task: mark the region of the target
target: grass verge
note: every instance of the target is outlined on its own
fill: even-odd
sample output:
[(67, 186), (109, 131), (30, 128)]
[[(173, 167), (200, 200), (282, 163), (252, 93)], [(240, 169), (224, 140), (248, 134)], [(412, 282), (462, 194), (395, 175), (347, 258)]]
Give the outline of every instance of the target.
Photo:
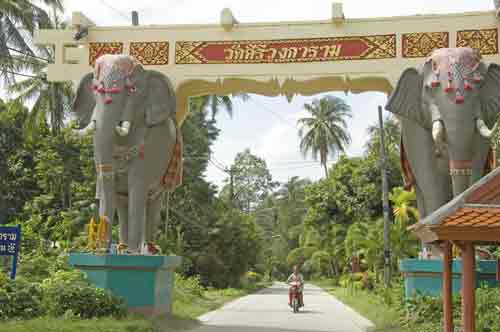
[(173, 314), (168, 316), (161, 317), (149, 318), (138, 315), (132, 315), (124, 319), (103, 318), (86, 320), (75, 318), (41, 318), (31, 320), (0, 322), (0, 332), (86, 332), (90, 331), (95, 332), (163, 332), (186, 331), (198, 326), (196, 318), (208, 312), (219, 308), (225, 304), (231, 301), (259, 290), (271, 285), (268, 283), (261, 283), (250, 289), (224, 289), (220, 290), (210, 289), (205, 291), (201, 297), (186, 293), (178, 293), (173, 308)]
[(410, 332), (405, 328), (398, 323), (400, 320), (400, 315), (398, 311), (388, 306), (384, 303), (374, 294), (361, 290), (352, 291), (341, 287), (329, 288), (328, 291), (341, 301), (355, 310), (360, 314), (374, 323), (376, 327), (374, 331), (379, 332)]

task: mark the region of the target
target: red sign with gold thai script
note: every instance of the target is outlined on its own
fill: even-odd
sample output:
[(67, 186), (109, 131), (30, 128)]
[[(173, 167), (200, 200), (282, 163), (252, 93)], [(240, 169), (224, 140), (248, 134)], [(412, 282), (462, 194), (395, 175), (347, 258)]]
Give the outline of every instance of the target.
[(269, 40), (247, 41), (180, 41), (176, 43), (176, 64), (227, 64), (262, 63), (288, 63), (345, 60), (396, 58), (396, 35), (378, 35), (376, 36), (319, 38), (315, 39)]

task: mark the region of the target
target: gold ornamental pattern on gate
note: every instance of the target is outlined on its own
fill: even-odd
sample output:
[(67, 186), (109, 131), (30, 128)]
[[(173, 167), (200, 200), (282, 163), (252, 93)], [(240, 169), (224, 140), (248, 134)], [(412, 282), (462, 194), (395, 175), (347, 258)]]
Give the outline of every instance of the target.
[(236, 41), (177, 41), (176, 46), (176, 64), (239, 64), (262, 63), (289, 63), (346, 60), (379, 59), (396, 58), (396, 34), (380, 35), (356, 37), (341, 37), (306, 39), (268, 40)]

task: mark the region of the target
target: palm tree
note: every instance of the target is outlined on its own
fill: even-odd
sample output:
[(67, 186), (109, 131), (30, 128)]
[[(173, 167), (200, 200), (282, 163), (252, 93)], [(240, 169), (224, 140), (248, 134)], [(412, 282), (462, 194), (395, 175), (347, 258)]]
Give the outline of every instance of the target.
[(411, 221), (415, 222), (419, 220), (419, 214), (418, 209), (414, 206), (416, 203), (416, 195), (415, 190), (407, 191), (400, 187), (395, 187), (389, 197), (393, 204), (393, 214), (396, 222), (391, 227), (391, 245), (394, 258), (394, 263), (397, 265), (398, 260), (407, 257), (415, 256), (418, 250), (418, 242), (414, 234), (407, 229)]
[(275, 194), (275, 195), (279, 201), (286, 201), (287, 203), (291, 203), (295, 204), (300, 201), (304, 200), (305, 193), (304, 191), (305, 187), (311, 184), (311, 181), (308, 179), (302, 179), (297, 176), (292, 176), (287, 182), (282, 184), (281, 186)]
[[(46, 82), (43, 78), (48, 63), (39, 58), (31, 58), (29, 63), (25, 64), (26, 69), (30, 71), (32, 77), (19, 81), (11, 83), (8, 87), (8, 91), (15, 95), (15, 100), (24, 104), (31, 101), (33, 104), (28, 116), (26, 126), (29, 134), (36, 134), (36, 129), (40, 127), (40, 123), (44, 123), (48, 120), (53, 135), (56, 136), (60, 133), (64, 125), (64, 121), (71, 108), (71, 101), (73, 98), (72, 83), (68, 82)], [(52, 62), (54, 58), (54, 50), (50, 47), (43, 47), (38, 49), (37, 53)], [(47, 22), (45, 28), (65, 28), (66, 24), (59, 22), (57, 16), (54, 14), (54, 20)]]
[(347, 257), (359, 257), (363, 256), (365, 262), (369, 267), (373, 271), (377, 274), (380, 266), (382, 265), (381, 257), (383, 257), (383, 219), (379, 219), (374, 222), (369, 223), (365, 222), (356, 222), (350, 226), (347, 232), (345, 240), (345, 250)]
[(214, 121), (221, 108), (225, 109), (230, 117), (234, 116), (233, 115), (233, 108), (232, 97), (241, 98), (244, 102), (250, 98), (248, 94), (243, 93), (239, 94), (235, 94), (231, 96), (207, 95), (191, 98), (190, 103), (190, 109), (195, 110), (210, 111), (211, 120)]
[[(400, 146), (400, 142), (401, 132), (399, 123), (397, 119), (393, 116), (390, 115), (385, 118), (383, 126), (384, 128), (384, 141), (386, 149), (389, 153), (394, 153), (399, 157)], [(372, 125), (367, 128), (367, 132), (369, 137), (365, 145), (365, 151), (368, 153), (375, 153), (377, 156), (380, 152), (380, 130), (378, 122), (376, 124)]]
[(56, 0), (31, 1), (27, 0), (0, 0), (0, 74), (7, 83), (14, 82), (14, 74), (11, 72), (17, 72), (29, 69), (29, 65), (35, 54), (32, 45), (32, 37), (35, 29), (48, 27), (50, 20), (48, 13), (37, 4), (43, 4), (56, 10), (62, 10), (62, 0)]
[(334, 155), (339, 152), (345, 152), (345, 148), (351, 141), (347, 128), (346, 118), (352, 118), (350, 106), (342, 99), (334, 96), (327, 96), (320, 99), (313, 100), (312, 104), (305, 104), (304, 107), (310, 116), (297, 120), (300, 127), (299, 132), (299, 136), (301, 137), (300, 148), (305, 156), (310, 152), (315, 160), (319, 153), (321, 165), (324, 167), (326, 177), (328, 177), (327, 160), (329, 155)]

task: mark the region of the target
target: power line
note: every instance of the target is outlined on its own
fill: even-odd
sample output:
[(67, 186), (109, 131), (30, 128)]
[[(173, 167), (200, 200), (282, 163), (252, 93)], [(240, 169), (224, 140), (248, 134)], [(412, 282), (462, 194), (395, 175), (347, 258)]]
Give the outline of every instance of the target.
[(225, 169), (222, 167), (218, 165), (211, 159), (209, 159), (209, 162), (214, 166), (221, 171), (225, 173), (228, 173), (227, 169)]
[(130, 17), (128, 15), (112, 6), (107, 3), (103, 0), (100, 0), (101, 3), (109, 9), (110, 9), (116, 13), (120, 16), (128, 21), (130, 20)]
[(214, 160), (212, 161), (215, 161), (219, 166), (220, 167), (227, 171), (228, 169), (228, 167), (227, 167), (221, 162), (214, 157), (216, 156), (213, 156), (210, 158)]
[(303, 169), (317, 167), (321, 167), (321, 166), (318, 162), (317, 166), (316, 164), (305, 165), (299, 166), (294, 166), (276, 167), (272, 167), (268, 168), (271, 170), (280, 171), (289, 171)]
[(260, 103), (257, 103), (257, 101), (251, 98), (249, 100), (255, 104), (257, 106), (266, 110), (271, 113), (286, 124), (294, 128), (295, 129), (297, 129), (297, 125), (293, 124), (283, 117), (278, 113), (274, 111), (266, 106)]
[[(310, 164), (315, 164), (319, 163), (319, 161), (309, 160), (294, 160), (296, 161), (290, 160), (292, 161), (279, 161), (275, 162), (267, 163), (267, 165), (296, 165), (305, 164), (303, 165)], [(327, 161), (327, 163), (334, 163), (334, 161)]]

